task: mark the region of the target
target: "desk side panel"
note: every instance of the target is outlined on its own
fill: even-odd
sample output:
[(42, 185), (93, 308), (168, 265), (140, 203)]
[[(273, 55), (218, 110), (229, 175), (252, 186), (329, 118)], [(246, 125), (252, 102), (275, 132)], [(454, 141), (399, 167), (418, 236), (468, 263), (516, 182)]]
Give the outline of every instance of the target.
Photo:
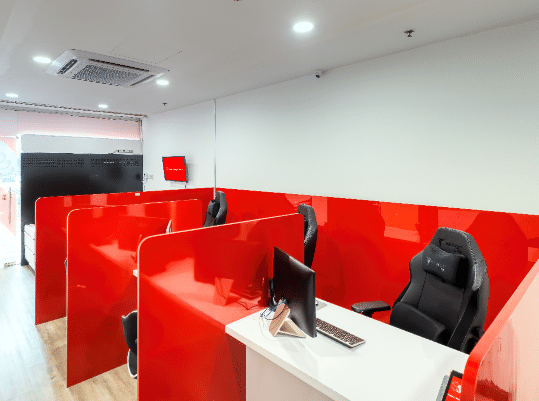
[(538, 340), (539, 324), (539, 313), (536, 308), (539, 303), (539, 262), (537, 262), (520, 285), (471, 353), (463, 375), (462, 401), (481, 401), (485, 400), (500, 401), (519, 401), (534, 400), (539, 398), (539, 382), (536, 377), (539, 370), (539, 344)]
[(67, 316), (66, 315), (66, 283), (64, 261), (67, 256), (67, 217), (71, 210), (111, 205), (121, 205), (193, 199), (198, 199), (202, 201), (203, 207), (198, 217), (201, 226), (204, 220), (207, 205), (213, 197), (213, 188), (199, 188), (175, 190), (84, 195), (39, 198), (36, 202), (36, 248), (35, 321), (35, 325)]
[(245, 400), (245, 347), (225, 334), (225, 325), (264, 308), (267, 302), (267, 279), (273, 266), (273, 249), (275, 245), (299, 260), (303, 261), (303, 218), (299, 213), (171, 234), (166, 236), (156, 236), (145, 239), (139, 249), (138, 392), (140, 400)]
[(164, 233), (170, 219), (177, 230), (199, 228), (199, 217), (202, 205), (199, 200), (182, 201), (101, 207), (73, 210), (68, 217), (68, 272), (67, 317), (67, 387), (76, 384), (126, 363), (127, 347), (124, 337), (120, 318), (137, 308), (137, 283), (132, 271), (137, 268), (137, 250), (140, 243), (147, 236)]

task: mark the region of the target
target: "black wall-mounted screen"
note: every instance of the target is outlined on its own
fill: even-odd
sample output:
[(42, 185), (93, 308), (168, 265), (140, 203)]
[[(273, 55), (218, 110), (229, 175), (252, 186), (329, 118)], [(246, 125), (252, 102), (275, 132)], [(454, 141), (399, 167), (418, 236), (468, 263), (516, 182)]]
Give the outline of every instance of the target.
[[(143, 155), (97, 154), (41, 153), (21, 153), (21, 230), (24, 230), (25, 224), (35, 224), (35, 203), (38, 198), (44, 197), (59, 196), (142, 191), (143, 161)], [(24, 246), (22, 246), (22, 256), (24, 253)], [(21, 262), (26, 263), (24, 256)]]

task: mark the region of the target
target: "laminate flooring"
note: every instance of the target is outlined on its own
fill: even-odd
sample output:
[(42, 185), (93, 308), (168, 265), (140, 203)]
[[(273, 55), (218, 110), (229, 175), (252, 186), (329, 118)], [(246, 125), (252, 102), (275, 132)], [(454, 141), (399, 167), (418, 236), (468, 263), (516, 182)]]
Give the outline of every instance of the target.
[[(122, 366), (66, 389), (66, 349), (67, 345), (66, 318), (59, 319), (36, 326), (34, 322), (35, 273), (31, 267), (16, 265), (3, 267), (3, 263), (0, 267), (0, 401), (13, 401), (26, 400), (30, 401), (69, 400), (137, 400), (137, 382), (129, 376), (126, 365)], [(10, 241), (3, 229), (0, 233), (0, 241)], [(4, 227), (0, 225), (0, 231)]]

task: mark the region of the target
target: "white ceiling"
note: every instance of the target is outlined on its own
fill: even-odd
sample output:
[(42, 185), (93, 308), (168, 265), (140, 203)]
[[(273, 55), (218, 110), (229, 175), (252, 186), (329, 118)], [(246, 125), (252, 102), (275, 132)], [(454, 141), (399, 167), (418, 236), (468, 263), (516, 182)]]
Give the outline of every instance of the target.
[[(20, 95), (15, 101), (96, 110), (99, 103), (108, 103), (110, 111), (129, 113), (152, 114), (307, 75), (318, 69), (326, 70), (501, 26), (539, 17), (539, 2), (535, 0), (427, 0), (315, 0), (195, 0), (0, 0), (0, 102), (10, 100), (4, 94), (11, 91)], [(152, 82), (133, 88), (124, 88), (55, 77), (45, 73), (47, 66), (33, 61), (34, 56), (46, 56), (53, 60), (69, 48), (151, 63), (170, 70), (164, 77), (170, 81), (170, 86), (161, 87)], [(307, 19), (314, 24), (314, 29), (305, 35), (292, 31), (293, 23)], [(409, 29), (416, 30), (412, 38), (408, 38), (403, 32)]]

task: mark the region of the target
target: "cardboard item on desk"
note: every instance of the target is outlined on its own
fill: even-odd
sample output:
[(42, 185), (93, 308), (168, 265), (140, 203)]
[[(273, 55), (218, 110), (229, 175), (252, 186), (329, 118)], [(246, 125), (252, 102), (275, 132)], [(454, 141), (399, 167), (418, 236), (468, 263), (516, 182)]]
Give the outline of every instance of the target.
[(305, 333), (289, 318), (290, 310), (285, 303), (281, 303), (277, 308), (275, 312), (269, 328), (270, 333), (274, 336), (278, 334), (283, 334), (302, 338), (306, 337)]

